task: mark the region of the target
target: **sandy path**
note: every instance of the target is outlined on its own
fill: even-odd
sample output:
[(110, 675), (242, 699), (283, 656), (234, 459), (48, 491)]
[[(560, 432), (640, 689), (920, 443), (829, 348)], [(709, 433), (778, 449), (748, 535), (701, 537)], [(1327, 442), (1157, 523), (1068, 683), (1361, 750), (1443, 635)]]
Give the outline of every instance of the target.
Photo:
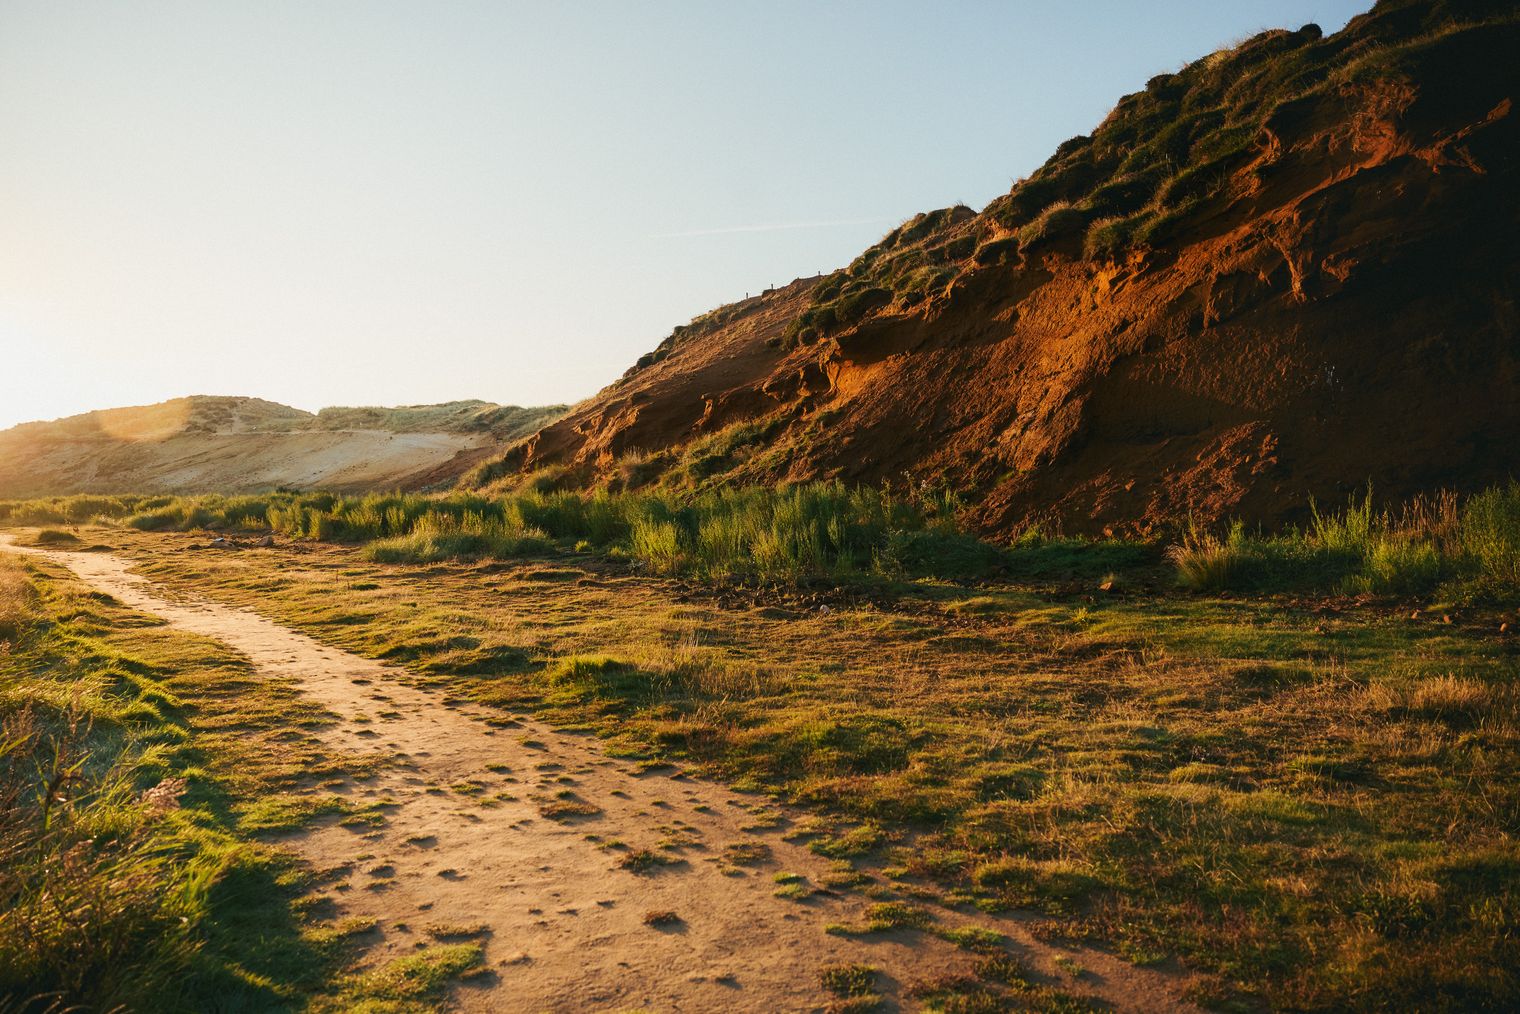
[[(130, 561), (103, 553), (47, 552), (90, 585), (177, 627), (227, 643), (272, 676), (296, 680), (302, 691), (340, 719), (311, 735), (334, 749), (396, 758), (376, 778), (311, 790), (342, 795), (359, 805), (389, 801), (383, 826), (346, 828), (333, 821), (283, 841), (320, 870), (337, 869), (330, 887), (340, 916), (372, 917), (380, 923), (366, 961), (387, 960), (430, 942), (429, 926), (479, 927), (490, 973), (461, 984), (453, 998), (460, 1010), (563, 1011), (645, 1009), (662, 1011), (821, 1010), (831, 998), (819, 987), (819, 968), (852, 962), (876, 966), (888, 1010), (902, 1002), (906, 983), (970, 969), (975, 957), (927, 933), (904, 931), (850, 939), (824, 933), (827, 923), (859, 923), (871, 901), (854, 892), (819, 894), (801, 902), (775, 896), (775, 872), (797, 872), (817, 886), (830, 871), (830, 862), (783, 838), (789, 818), (756, 819), (764, 802), (676, 772), (640, 772), (635, 764), (605, 757), (591, 738), (557, 732), (548, 726), (461, 703), (414, 685), (408, 672), (334, 649), (255, 614), (204, 600), (181, 601), (129, 571)], [(1067, 991), (1102, 998), (1124, 1011), (1191, 1010), (1176, 997), (1178, 981), (1097, 951), (1054, 947), (1033, 939), (1016, 920), (964, 915), (930, 906), (943, 926), (981, 925), (1007, 935), (1011, 952)], [(590, 815), (554, 821), (539, 812), (562, 792), (599, 810)], [(620, 866), (622, 858), (644, 848), (677, 861), (638, 872)], [(747, 867), (722, 862), (724, 849), (740, 843), (769, 855)], [(1087, 971), (1076, 981), (1058, 982), (1057, 956), (1069, 957)], [(674, 911), (681, 921), (662, 929), (644, 925), (649, 911)]]

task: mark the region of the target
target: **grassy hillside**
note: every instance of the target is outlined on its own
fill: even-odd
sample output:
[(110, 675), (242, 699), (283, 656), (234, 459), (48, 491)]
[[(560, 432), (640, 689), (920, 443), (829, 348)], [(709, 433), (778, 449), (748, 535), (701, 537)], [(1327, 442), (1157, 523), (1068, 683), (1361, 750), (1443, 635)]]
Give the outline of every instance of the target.
[(1387, 1), (1377, 4), (1378, 21), (1366, 31), (1349, 30), (1326, 39), (1317, 25), (1266, 32), (1149, 79), (1144, 90), (1124, 96), (1092, 133), (1064, 141), (1045, 164), (978, 213), (962, 205), (917, 215), (819, 284), (808, 307), (787, 331), (788, 340), (806, 343), (840, 332), (876, 310), (903, 310), (945, 298), (983, 266), (1055, 248), (1095, 261), (1122, 261), (1132, 252), (1159, 248), (1208, 222), (1240, 198), (1272, 185), (1260, 155), (1328, 94), (1431, 73), (1461, 73), (1457, 65), (1473, 41), (1496, 35), (1520, 40), (1514, 5), (1493, 0)]
[(502, 440), (510, 441), (527, 435), (563, 414), (567, 407), (562, 405), (527, 408), (499, 405), (475, 399), (434, 405), (383, 407), (333, 407), (321, 409), (315, 416), (315, 427), (332, 430), (362, 429), (401, 432), (447, 432), (488, 433)]

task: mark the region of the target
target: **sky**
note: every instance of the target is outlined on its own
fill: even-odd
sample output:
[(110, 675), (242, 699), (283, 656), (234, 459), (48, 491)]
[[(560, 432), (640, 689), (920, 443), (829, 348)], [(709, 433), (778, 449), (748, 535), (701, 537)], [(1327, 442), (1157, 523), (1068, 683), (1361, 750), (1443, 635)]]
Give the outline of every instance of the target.
[(577, 401), (612, 381), (680, 322), (771, 285), (839, 267), (913, 213), (963, 202), (979, 209), (1150, 78), (1268, 27), (1338, 29), (1371, 0), (1092, 0), (1088, 2), (748, 2), (269, 0), (167, 2), (0, 0), (0, 425), (193, 394), (253, 395), (311, 410), (333, 404), (419, 404), (473, 397), (516, 405)]

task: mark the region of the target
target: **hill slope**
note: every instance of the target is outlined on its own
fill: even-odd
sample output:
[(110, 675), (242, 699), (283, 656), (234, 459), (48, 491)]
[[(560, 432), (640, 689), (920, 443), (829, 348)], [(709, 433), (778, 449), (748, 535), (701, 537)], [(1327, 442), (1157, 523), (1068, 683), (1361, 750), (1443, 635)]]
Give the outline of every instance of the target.
[(724, 307), (677, 330), (622, 379), (477, 474), (483, 483), (554, 465), (582, 481), (690, 483), (840, 477), (854, 481), (942, 481), (972, 493), (984, 529), (1007, 533), (1039, 520), (1074, 529), (1143, 529), (1187, 516), (1278, 520), (1302, 510), (1309, 496), (1335, 500), (1370, 480), (1389, 497), (1444, 486), (1471, 489), (1520, 471), (1519, 313), (1520, 115), (1515, 109), (1520, 23), (1510, 2), (1386, 0), (1330, 38), (1314, 27), (1266, 33), (1155, 79), (1122, 100), (1092, 135), (1068, 140), (1043, 167), (979, 213), (961, 206), (914, 217), (841, 271)]
[(564, 411), (563, 406), (525, 409), (475, 401), (397, 408), (329, 408), (315, 414), (255, 398), (194, 396), (147, 406), (96, 411), (51, 422), (28, 423), (0, 432), (0, 497), (16, 497), (115, 492), (152, 493), (265, 490), (281, 486), (341, 490), (413, 488), (452, 482), (506, 440), (518, 439)]

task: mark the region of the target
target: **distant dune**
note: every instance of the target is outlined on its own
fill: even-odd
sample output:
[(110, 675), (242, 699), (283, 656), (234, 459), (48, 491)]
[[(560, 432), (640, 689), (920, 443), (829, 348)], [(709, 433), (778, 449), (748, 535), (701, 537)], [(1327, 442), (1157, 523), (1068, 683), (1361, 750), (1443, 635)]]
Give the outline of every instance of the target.
[(563, 412), (564, 406), (524, 408), (471, 400), (424, 406), (327, 408), (316, 414), (256, 398), (193, 396), (147, 406), (95, 411), (50, 422), (28, 423), (0, 432), (0, 497), (22, 497), (111, 492), (244, 492), (284, 487), (354, 491), (370, 489), (413, 489), (449, 484), (505, 442), (531, 433)]

